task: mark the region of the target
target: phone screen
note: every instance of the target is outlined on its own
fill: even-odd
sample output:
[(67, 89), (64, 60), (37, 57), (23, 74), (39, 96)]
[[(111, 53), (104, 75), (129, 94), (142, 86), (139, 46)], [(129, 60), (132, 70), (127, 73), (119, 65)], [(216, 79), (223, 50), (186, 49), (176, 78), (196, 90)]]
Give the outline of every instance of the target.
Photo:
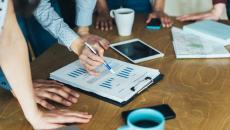
[[(147, 108), (148, 108), (156, 110), (162, 113), (166, 120), (173, 119), (177, 116), (176, 115), (175, 113), (169, 105), (165, 104), (162, 104), (160, 105), (148, 107), (144, 107)], [(130, 112), (134, 111), (135, 110), (140, 109), (138, 108), (136, 109), (130, 110), (122, 112), (122, 118), (125, 120), (127, 120), (127, 118)]]
[(148, 29), (152, 29), (157, 30), (161, 28), (161, 20), (158, 18), (154, 18), (156, 19), (152, 19), (151, 22), (146, 25), (147, 30)]

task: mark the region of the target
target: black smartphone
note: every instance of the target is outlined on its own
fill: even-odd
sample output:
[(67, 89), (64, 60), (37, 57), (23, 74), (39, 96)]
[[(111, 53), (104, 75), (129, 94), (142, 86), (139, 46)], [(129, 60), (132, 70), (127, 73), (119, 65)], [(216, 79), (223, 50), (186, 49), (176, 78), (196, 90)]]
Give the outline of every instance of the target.
[[(174, 111), (172, 109), (168, 104), (160, 104), (162, 105), (158, 105), (149, 107), (144, 107), (147, 108), (148, 108), (156, 110), (162, 113), (166, 120), (173, 119), (177, 116), (176, 115)], [(131, 112), (135, 110), (140, 109), (138, 108), (136, 109), (130, 110), (122, 112), (122, 118), (126, 121), (129, 114)]]
[(155, 18), (151, 20), (151, 22), (146, 25), (146, 28), (152, 30), (159, 30), (161, 27), (161, 22), (160, 18)]

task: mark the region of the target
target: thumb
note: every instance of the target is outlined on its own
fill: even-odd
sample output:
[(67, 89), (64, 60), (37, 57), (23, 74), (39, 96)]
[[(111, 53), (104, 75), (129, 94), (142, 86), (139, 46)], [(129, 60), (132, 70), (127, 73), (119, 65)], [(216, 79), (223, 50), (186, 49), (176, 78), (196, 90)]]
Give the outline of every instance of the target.
[(150, 22), (152, 19), (152, 15), (150, 14), (147, 19), (146, 22), (146, 23), (150, 23)]

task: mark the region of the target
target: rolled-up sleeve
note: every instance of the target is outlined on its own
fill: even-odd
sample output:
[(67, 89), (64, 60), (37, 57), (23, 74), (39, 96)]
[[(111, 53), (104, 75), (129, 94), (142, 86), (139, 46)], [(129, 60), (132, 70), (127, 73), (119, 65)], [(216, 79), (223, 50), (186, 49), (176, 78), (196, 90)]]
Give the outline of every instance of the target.
[(76, 0), (76, 25), (81, 27), (84, 26), (90, 26), (92, 23), (94, 9), (96, 4), (97, 0)]
[(226, 3), (226, 0), (212, 0), (214, 5), (220, 3)]
[(79, 37), (63, 20), (55, 11), (51, 5), (50, 0), (41, 0), (39, 5), (35, 11), (34, 10), (34, 15), (38, 21), (44, 28), (46, 30), (52, 35), (56, 38), (57, 38), (59, 43), (63, 45), (64, 45), (70, 49), (70, 47), (73, 41)]

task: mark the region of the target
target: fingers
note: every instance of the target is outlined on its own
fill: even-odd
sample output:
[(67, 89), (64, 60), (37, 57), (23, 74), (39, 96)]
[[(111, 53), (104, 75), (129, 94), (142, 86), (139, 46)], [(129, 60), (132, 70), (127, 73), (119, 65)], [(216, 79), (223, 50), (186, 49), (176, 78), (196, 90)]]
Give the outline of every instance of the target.
[(88, 64), (83, 60), (80, 59), (81, 64), (85, 67), (86, 70), (90, 75), (97, 76), (100, 74), (95, 71), (94, 70), (97, 66), (92, 65), (94, 66), (92, 66)]
[(105, 23), (104, 21), (104, 25), (105, 31), (108, 31), (109, 29), (109, 24), (107, 20)]
[(68, 100), (64, 98), (63, 97), (51, 92), (45, 91), (41, 93), (40, 96), (41, 97), (45, 99), (48, 99), (61, 104), (65, 106), (71, 106), (72, 104), (73, 103)]
[(104, 21), (100, 21), (100, 27), (101, 31), (104, 31), (105, 27), (104, 29), (105, 22)]
[(99, 44), (104, 48), (102, 49), (106, 49), (106, 51), (109, 47), (109, 43), (110, 44), (108, 40), (104, 39), (101, 39), (99, 42)]
[[(75, 103), (79, 100), (77, 99), (79, 96), (79, 94), (78, 94), (74, 91), (68, 88), (63, 86), (64, 87), (59, 87), (47, 88), (46, 90), (51, 93), (58, 94), (56, 95), (60, 96), (66, 100), (72, 102), (70, 103)], [(49, 98), (49, 100), (53, 100), (51, 99)]]
[(157, 16), (156, 15), (151, 13), (152, 14), (149, 14), (147, 19), (146, 22), (146, 23), (150, 23), (153, 18), (157, 18)]
[(49, 110), (51, 110), (55, 109), (55, 106), (52, 105), (45, 100), (41, 98), (37, 97), (36, 97), (35, 101), (40, 105), (45, 108)]
[(108, 31), (113, 29), (113, 24), (112, 19), (108, 17), (109, 18), (98, 19), (96, 22), (96, 29), (100, 29), (102, 31)]
[(92, 115), (87, 114), (79, 112), (75, 112), (66, 111), (62, 112), (55, 112), (51, 114), (47, 114), (47, 117), (46, 118), (48, 122), (53, 123), (63, 124), (64, 123), (88, 123), (92, 117)]
[(172, 26), (172, 22), (171, 19), (166, 17), (163, 17), (161, 18), (162, 26), (168, 28)]
[(96, 20), (96, 29), (99, 29), (100, 20)]
[(86, 48), (85, 48), (79, 58), (83, 61), (86, 61), (84, 62), (94, 65), (92, 64), (100, 65), (103, 61), (102, 57), (103, 57), (104, 50), (100, 47), (98, 46), (100, 45), (95, 45), (97, 46), (92, 47), (98, 50), (97, 51), (99, 54), (100, 55), (101, 52), (102, 54), (102, 56), (99, 56), (95, 54), (93, 52), (92, 53), (90, 49)]

